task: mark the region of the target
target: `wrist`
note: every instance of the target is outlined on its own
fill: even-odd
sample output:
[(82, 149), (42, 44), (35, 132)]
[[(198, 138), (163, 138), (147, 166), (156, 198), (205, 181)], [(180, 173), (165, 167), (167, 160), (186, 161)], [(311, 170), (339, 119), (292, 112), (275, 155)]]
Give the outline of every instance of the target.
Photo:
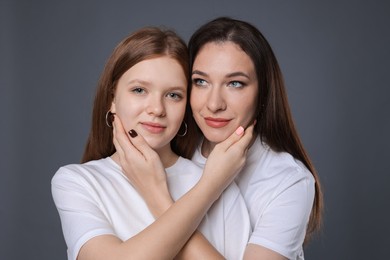
[(149, 209), (154, 217), (157, 218), (161, 216), (174, 202), (174, 201), (167, 190), (166, 192), (157, 194), (154, 196), (149, 196), (149, 199), (145, 199), (147, 204)]
[(205, 200), (206, 204), (207, 202), (211, 205), (219, 198), (225, 188), (219, 183), (212, 180), (208, 178), (204, 178), (202, 177), (199, 181), (194, 187), (193, 189), (196, 190), (196, 193), (199, 200)]

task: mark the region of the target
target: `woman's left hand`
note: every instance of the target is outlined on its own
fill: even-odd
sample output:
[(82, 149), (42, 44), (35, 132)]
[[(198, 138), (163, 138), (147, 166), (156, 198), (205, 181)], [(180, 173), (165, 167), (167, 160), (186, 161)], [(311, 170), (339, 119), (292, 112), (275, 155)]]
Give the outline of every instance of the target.
[(136, 136), (132, 137), (125, 131), (119, 117), (115, 115), (115, 118), (113, 124), (113, 142), (117, 151), (117, 158), (118, 158), (123, 171), (131, 183), (144, 199), (152, 213), (156, 217), (160, 216), (173, 202), (168, 189), (165, 170), (158, 154), (149, 146), (141, 135), (137, 134)]

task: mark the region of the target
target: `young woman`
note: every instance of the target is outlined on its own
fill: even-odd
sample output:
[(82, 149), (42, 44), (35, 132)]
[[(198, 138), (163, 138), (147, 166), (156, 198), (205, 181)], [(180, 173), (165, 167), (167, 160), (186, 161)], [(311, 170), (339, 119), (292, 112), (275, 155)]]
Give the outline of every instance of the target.
[[(191, 132), (184, 121), (191, 117), (189, 113), (185, 118), (189, 69), (187, 48), (184, 43), (175, 33), (154, 28), (144, 28), (132, 34), (118, 45), (109, 59), (100, 79), (94, 105), (92, 127), (84, 155), (82, 164), (74, 164), (61, 167), (52, 179), (52, 194), (60, 216), (64, 235), (68, 248), (68, 259), (171, 259), (182, 256), (195, 258), (214, 257), (241, 258), (249, 236), (250, 225), (245, 203), (236, 184), (229, 185), (230, 179), (222, 183), (212, 184), (216, 174), (230, 172), (232, 176), (242, 166), (251, 135), (243, 132), (243, 128), (239, 127), (237, 132), (231, 136), (219, 153), (215, 153), (214, 162), (224, 162), (224, 167), (210, 166), (201, 177), (202, 169), (175, 153), (170, 146), (176, 148), (176, 140)], [(152, 202), (163, 206), (161, 210), (146, 204), (145, 200), (155, 197), (154, 183), (159, 187), (155, 190), (164, 194)], [(211, 202), (207, 202), (198, 194), (199, 190)], [(139, 188), (144, 181), (153, 185)], [(198, 182), (196, 191), (189, 190)], [(125, 175), (122, 171), (123, 165), (127, 170)], [(131, 145), (121, 146), (125, 141)], [(200, 201), (190, 204), (185, 201)], [(241, 156), (234, 154), (241, 151)], [(174, 200), (178, 201), (171, 207)]]
[[(281, 72), (278, 63), (270, 46), (259, 30), (247, 22), (221, 17), (202, 26), (193, 35), (189, 43), (189, 47), (192, 83), (190, 101), (193, 115), (199, 130), (185, 137), (179, 145), (179, 149), (196, 163), (207, 170), (215, 151), (239, 126), (247, 126), (256, 121), (255, 131), (256, 136), (248, 152), (246, 164), (235, 179), (245, 200), (250, 216), (252, 233), (243, 259), (304, 259), (303, 242), (321, 225), (322, 195), (318, 176), (299, 138), (292, 119)], [(149, 205), (154, 199), (148, 199)], [(221, 178), (221, 183), (226, 180)]]

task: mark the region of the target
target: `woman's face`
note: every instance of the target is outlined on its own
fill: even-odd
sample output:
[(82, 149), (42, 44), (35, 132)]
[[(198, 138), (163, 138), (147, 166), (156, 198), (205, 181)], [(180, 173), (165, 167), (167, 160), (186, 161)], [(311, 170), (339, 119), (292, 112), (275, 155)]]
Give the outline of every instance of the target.
[(122, 75), (118, 82), (111, 108), (111, 112), (115, 113), (121, 120), (126, 131), (133, 129), (143, 136), (147, 142), (153, 149), (157, 150), (169, 148), (169, 144), (178, 131), (182, 122), (185, 113), (187, 86), (187, 81), (183, 70), (179, 63), (175, 60), (166, 56), (143, 60), (132, 67)]
[(190, 101), (193, 114), (197, 124), (203, 133), (207, 141), (213, 144), (219, 143), (228, 137), (240, 126), (247, 127), (254, 119), (257, 104), (258, 88), (258, 81), (253, 63), (249, 56), (237, 45), (231, 42), (215, 43), (214, 42), (205, 44), (198, 53), (194, 61), (192, 73), (192, 89)]

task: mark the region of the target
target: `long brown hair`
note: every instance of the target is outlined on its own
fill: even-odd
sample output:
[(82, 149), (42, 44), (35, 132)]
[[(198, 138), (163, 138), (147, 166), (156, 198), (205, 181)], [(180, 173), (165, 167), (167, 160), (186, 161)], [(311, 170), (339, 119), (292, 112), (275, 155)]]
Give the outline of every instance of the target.
[[(198, 29), (192, 36), (188, 44), (190, 59), (190, 71), (192, 71), (192, 65), (200, 49), (206, 44), (212, 42), (224, 42), (229, 41), (236, 44), (250, 57), (254, 64), (259, 84), (258, 104), (256, 114), (257, 123), (255, 130), (262, 140), (266, 142), (274, 151), (286, 151), (305, 164), (312, 174), (315, 180), (315, 198), (308, 226), (306, 238), (320, 227), (322, 214), (323, 202), (320, 181), (315, 169), (305, 150), (294, 125), (288, 102), (282, 74), (276, 58), (268, 42), (258, 29), (252, 25), (246, 22), (225, 17), (221, 17), (207, 23)], [(192, 155), (196, 149), (197, 143), (190, 143), (186, 148), (185, 154)], [(189, 136), (185, 138), (188, 140), (193, 139), (200, 140), (199, 136), (203, 136), (199, 128), (198, 128), (194, 136)]]
[[(114, 97), (116, 86), (122, 75), (134, 65), (144, 60), (161, 56), (168, 56), (179, 62), (189, 83), (189, 66), (188, 51), (185, 43), (174, 31), (155, 27), (146, 27), (135, 32), (126, 38), (115, 48), (106, 65), (99, 81), (93, 107), (92, 121), (91, 128), (83, 156), (82, 162), (104, 158), (111, 155), (116, 151), (113, 142), (113, 137), (112, 128), (108, 127), (106, 123), (106, 114), (109, 110)], [(187, 107), (186, 111), (185, 120), (192, 116), (188, 113), (189, 109)]]

